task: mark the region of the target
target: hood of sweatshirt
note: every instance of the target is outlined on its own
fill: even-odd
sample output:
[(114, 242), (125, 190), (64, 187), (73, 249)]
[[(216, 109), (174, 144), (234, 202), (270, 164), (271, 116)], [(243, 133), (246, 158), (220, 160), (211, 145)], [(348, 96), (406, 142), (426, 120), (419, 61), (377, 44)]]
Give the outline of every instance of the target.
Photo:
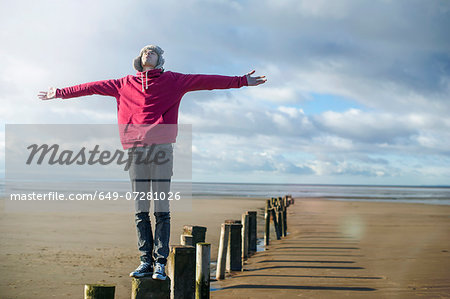
[(144, 93), (147, 88), (148, 90), (148, 82), (152, 80), (154, 78), (160, 77), (163, 72), (163, 69), (151, 69), (143, 72), (139, 72), (139, 70), (136, 75), (137, 76), (141, 79), (142, 90)]

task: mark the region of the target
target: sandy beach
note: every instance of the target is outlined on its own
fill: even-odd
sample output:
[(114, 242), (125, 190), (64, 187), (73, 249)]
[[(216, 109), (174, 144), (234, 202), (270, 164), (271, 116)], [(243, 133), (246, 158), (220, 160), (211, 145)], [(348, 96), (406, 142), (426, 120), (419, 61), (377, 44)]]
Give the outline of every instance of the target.
[[(320, 199), (297, 199), (296, 204), (288, 209), (289, 236), (279, 241), (272, 240), (268, 250), (256, 253), (245, 265), (245, 270), (219, 282), (213, 282), (212, 286), (219, 289), (210, 293), (212, 298), (298, 298), (362, 297), (373, 298), (444, 298), (450, 295), (450, 207), (420, 204), (339, 201)], [(78, 214), (14, 214), (1, 212), (0, 219), (1, 243), (0, 247), (1, 269), (0, 295), (1, 299), (18, 298), (82, 298), (83, 285), (87, 283), (111, 283), (116, 285), (116, 298), (131, 298), (131, 281), (127, 274), (137, 266), (139, 254), (136, 247), (136, 234), (133, 217), (130, 213)], [(182, 226), (187, 224), (207, 226), (207, 242), (212, 243), (211, 260), (216, 261), (220, 224), (226, 219), (238, 219), (245, 210), (258, 210), (258, 238), (262, 237), (262, 210), (265, 199), (227, 198), (193, 199), (193, 211), (188, 213), (177, 212), (172, 215), (171, 244), (178, 244)]]
[[(25, 299), (34, 298), (82, 298), (84, 283), (107, 283), (116, 285), (116, 298), (131, 298), (131, 278), (127, 275), (139, 265), (139, 253), (137, 249), (137, 238), (133, 215), (128, 212), (118, 213), (56, 214), (33, 213), (21, 214), (6, 213), (2, 210), (0, 217), (0, 255), (1, 265), (0, 298), (4, 299), (21, 298)], [(179, 244), (183, 225), (198, 225), (207, 227), (206, 241), (211, 243), (211, 260), (216, 261), (221, 224), (227, 219), (241, 219), (241, 214), (248, 210), (257, 210), (264, 207), (264, 199), (259, 199), (207, 197), (208, 199), (192, 199), (192, 212), (176, 212), (171, 214), (171, 245)]]
[(213, 292), (212, 298), (400, 298), (450, 298), (450, 206), (402, 203), (337, 201), (321, 199), (297, 199), (295, 205), (288, 208), (288, 236), (281, 240), (272, 242), (266, 251), (256, 253), (248, 262), (243, 273), (235, 273), (234, 277), (213, 284), (220, 289)]

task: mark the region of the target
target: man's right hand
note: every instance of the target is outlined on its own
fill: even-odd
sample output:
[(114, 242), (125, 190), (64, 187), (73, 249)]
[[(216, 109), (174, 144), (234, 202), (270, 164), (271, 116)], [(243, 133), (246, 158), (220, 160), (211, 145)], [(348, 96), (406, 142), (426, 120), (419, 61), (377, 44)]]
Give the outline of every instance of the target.
[(256, 86), (265, 83), (267, 80), (265, 76), (258, 76), (256, 77), (250, 76), (255, 73), (255, 70), (252, 70), (252, 71), (246, 74), (246, 77), (248, 86)]
[(40, 91), (38, 95), (38, 98), (42, 100), (47, 100), (54, 99), (56, 96), (56, 88), (54, 87), (50, 87), (48, 91)]

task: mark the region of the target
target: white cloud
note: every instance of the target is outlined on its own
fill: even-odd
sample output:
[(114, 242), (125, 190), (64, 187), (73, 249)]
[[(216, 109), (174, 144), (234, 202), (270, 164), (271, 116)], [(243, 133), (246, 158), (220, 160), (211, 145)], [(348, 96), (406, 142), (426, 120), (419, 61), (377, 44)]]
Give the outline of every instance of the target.
[(294, 89), (288, 86), (278, 87), (261, 86), (260, 88), (249, 89), (246, 93), (251, 97), (264, 101), (272, 102), (277, 103), (294, 103), (298, 101), (298, 97)]
[[(255, 68), (258, 75), (263, 74), (269, 79), (265, 85), (230, 91), (200, 92), (187, 95), (181, 104), (180, 123), (193, 123), (194, 135), (193, 153), (207, 164), (197, 164), (197, 171), (203, 173), (227, 169), (230, 178), (245, 172), (244, 178), (263, 179), (263, 175), (290, 172), (297, 178), (311, 177), (311, 181), (337, 176), (344, 177), (381, 178), (393, 183), (410, 176), (427, 176), (423, 182), (448, 181), (450, 146), (450, 66), (448, 28), (450, 24), (448, 3), (410, 0), (390, 1), (255, 1), (172, 1), (149, 3), (145, 1), (118, 2), (96, 1), (86, 11), (84, 2), (15, 1), (0, 13), (2, 45), (0, 79), (1, 102), (0, 114), (4, 123), (34, 122), (39, 123), (111, 123), (116, 121), (116, 100), (96, 97), (42, 103), (36, 99), (36, 93), (52, 85), (59, 87), (97, 80), (121, 77), (133, 72), (131, 61), (143, 45), (150, 43), (159, 44), (166, 50), (166, 69), (182, 72), (233, 75), (243, 74)], [(314, 101), (314, 94), (324, 94), (355, 101), (359, 109), (334, 109)], [(306, 102), (322, 111), (310, 116), (301, 107)], [(408, 166), (412, 160), (418, 166), (414, 168)], [(435, 171), (441, 178), (431, 174)]]
[(292, 107), (281, 106), (277, 107), (278, 110), (288, 115), (289, 115), (290, 118), (295, 118), (305, 114), (304, 113), (303, 110), (298, 108)]

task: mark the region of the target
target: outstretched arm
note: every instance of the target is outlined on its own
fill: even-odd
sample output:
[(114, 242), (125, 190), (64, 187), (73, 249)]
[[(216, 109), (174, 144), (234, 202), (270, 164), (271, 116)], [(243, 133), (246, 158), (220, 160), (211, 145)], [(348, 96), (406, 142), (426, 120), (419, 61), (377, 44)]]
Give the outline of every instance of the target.
[(229, 76), (215, 75), (193, 74), (181, 74), (177, 73), (178, 79), (178, 83), (180, 87), (183, 92), (187, 92), (199, 90), (228, 89), (233, 88), (239, 88), (243, 86), (255, 86), (266, 82), (265, 76), (258, 76), (256, 77), (250, 76), (256, 72), (254, 70), (242, 76)]
[(54, 87), (50, 87), (48, 91), (42, 91), (38, 93), (38, 98), (42, 100), (49, 100), (55, 98), (61, 98), (65, 99), (69, 98), (78, 97), (96, 94), (99, 95), (111, 96), (118, 97), (118, 91), (121, 85), (121, 79), (114, 79), (112, 80), (105, 80), (86, 83), (64, 88), (59, 89)]

